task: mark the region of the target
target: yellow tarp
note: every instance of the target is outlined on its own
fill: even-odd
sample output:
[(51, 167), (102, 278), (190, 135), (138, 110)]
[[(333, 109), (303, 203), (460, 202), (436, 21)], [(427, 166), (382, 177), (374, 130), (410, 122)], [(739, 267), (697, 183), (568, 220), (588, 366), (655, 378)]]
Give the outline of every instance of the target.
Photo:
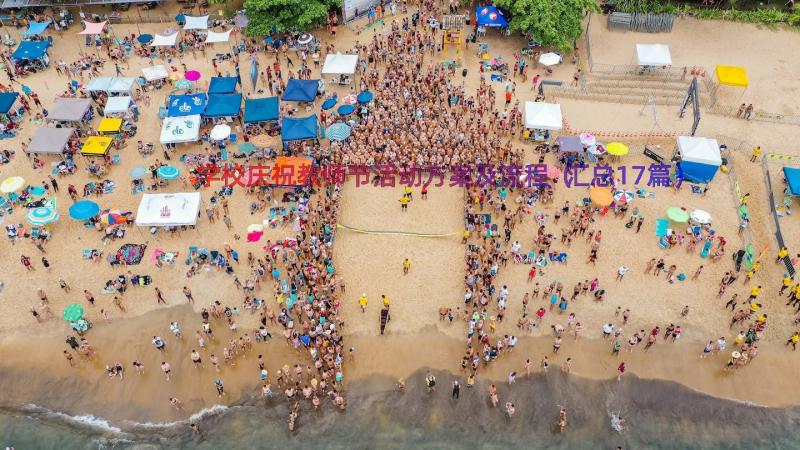
[(84, 141), (81, 151), (81, 155), (86, 155), (101, 156), (107, 153), (113, 141), (113, 137), (91, 136)]
[(725, 85), (739, 87), (747, 87), (749, 84), (746, 71), (743, 67), (718, 65), (716, 68), (716, 73), (719, 83)]
[(119, 131), (122, 125), (123, 120), (120, 118), (103, 118), (99, 123), (98, 128), (98, 132), (103, 133), (115, 133)]

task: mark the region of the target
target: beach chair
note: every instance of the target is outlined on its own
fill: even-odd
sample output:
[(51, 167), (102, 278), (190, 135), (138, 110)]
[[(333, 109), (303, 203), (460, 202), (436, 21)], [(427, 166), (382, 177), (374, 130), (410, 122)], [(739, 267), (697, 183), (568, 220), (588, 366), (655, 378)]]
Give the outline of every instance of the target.
[(709, 254), (710, 250), (712, 246), (712, 242), (708, 241), (706, 241), (700, 254), (701, 258), (707, 258)]
[(668, 221), (667, 219), (659, 218), (660, 219), (656, 219), (656, 236), (661, 237), (665, 236), (667, 233), (668, 225)]
[(215, 250), (211, 250), (210, 253), (210, 258), (212, 261), (216, 260), (219, 255), (219, 252)]
[(31, 229), (31, 237), (34, 238), (39, 238), (41, 233), (41, 230), (39, 226), (32, 226)]
[(113, 154), (112, 157), (112, 164), (120, 164), (121, 162), (121, 155), (119, 154)]

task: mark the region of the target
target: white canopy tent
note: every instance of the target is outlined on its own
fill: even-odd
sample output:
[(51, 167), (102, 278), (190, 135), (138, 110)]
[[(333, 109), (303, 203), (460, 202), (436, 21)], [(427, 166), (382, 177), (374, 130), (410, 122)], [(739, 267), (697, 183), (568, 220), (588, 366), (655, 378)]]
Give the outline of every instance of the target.
[(178, 31), (169, 35), (163, 35), (157, 34), (155, 35), (151, 45), (156, 46), (175, 46), (177, 42), (178, 36)]
[(230, 36), (233, 31), (233, 29), (224, 32), (220, 32), (208, 31), (205, 42), (208, 43), (212, 43), (227, 42), (230, 40)]
[(194, 192), (190, 193), (154, 194), (144, 194), (137, 211), (135, 223), (138, 226), (181, 226), (196, 225), (200, 208), (200, 204), (201, 196), (199, 192)]
[(142, 68), (143, 75), (147, 81), (154, 81), (162, 79), (167, 79), (168, 75), (167, 69), (162, 65), (154, 65), (156, 66), (146, 67)]
[(540, 102), (535, 102), (527, 101), (525, 105), (525, 128), (548, 130), (555, 131), (563, 129), (563, 118), (560, 104), (555, 104)]
[(720, 166), (722, 162), (719, 145), (715, 139), (690, 136), (679, 136), (677, 140), (679, 152), (683, 161), (716, 166)]
[(636, 44), (636, 49), (638, 65), (643, 66), (672, 66), (672, 61), (670, 51), (668, 46), (663, 44)]
[(185, 24), (183, 28), (185, 30), (204, 30), (208, 29), (208, 22), (209, 16), (207, 15), (205, 16), (185, 16)]
[(92, 79), (91, 79), (84, 89), (88, 92), (107, 92), (112, 82), (113, 77), (97, 77)]
[(135, 84), (135, 79), (131, 77), (127, 77), (117, 78), (113, 78), (108, 90), (109, 93), (118, 94), (130, 94), (132, 91)]
[(356, 68), (358, 61), (358, 56), (355, 55), (337, 53), (327, 55), (321, 74), (351, 74), (355, 73)]
[(104, 111), (104, 115), (108, 116), (114, 114), (126, 114), (131, 104), (132, 100), (131, 96), (119, 96), (117, 97), (109, 97), (106, 103)]
[(198, 140), (199, 136), (199, 131), (201, 119), (200, 115), (189, 115), (191, 116), (171, 117), (165, 118), (162, 128), (160, 139), (160, 144), (172, 144), (190, 142), (194, 142)]

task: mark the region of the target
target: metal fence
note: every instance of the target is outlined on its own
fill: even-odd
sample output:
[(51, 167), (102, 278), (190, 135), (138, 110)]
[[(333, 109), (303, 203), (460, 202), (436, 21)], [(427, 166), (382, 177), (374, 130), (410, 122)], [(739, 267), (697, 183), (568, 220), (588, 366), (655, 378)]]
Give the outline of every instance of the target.
[[(754, 110), (750, 120), (765, 122), (795, 125), (800, 125), (800, 115), (773, 113), (761, 110)], [(711, 113), (732, 117), (737, 117), (739, 106), (733, 106), (713, 104), (709, 109)]]
[(542, 89), (547, 95), (575, 98), (588, 98), (600, 101), (618, 103), (641, 104), (645, 102), (649, 102), (652, 97), (653, 104), (671, 106), (680, 105), (683, 99), (673, 95), (656, 95), (634, 90), (635, 88), (625, 91), (618, 88), (613, 88), (593, 87), (590, 89), (583, 87), (560, 86), (548, 85)]

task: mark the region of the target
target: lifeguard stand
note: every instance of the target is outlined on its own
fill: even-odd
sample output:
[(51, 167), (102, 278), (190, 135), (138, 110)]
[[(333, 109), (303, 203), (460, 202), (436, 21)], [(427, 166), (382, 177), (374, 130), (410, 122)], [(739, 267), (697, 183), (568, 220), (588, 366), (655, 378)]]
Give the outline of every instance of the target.
[(462, 15), (442, 15), (442, 26), (444, 31), (443, 35), (442, 48), (443, 61), (447, 61), (447, 57), (448, 45), (455, 45), (457, 53), (457, 61), (460, 66), (463, 54), (462, 37), (462, 30), (466, 23), (466, 16)]

